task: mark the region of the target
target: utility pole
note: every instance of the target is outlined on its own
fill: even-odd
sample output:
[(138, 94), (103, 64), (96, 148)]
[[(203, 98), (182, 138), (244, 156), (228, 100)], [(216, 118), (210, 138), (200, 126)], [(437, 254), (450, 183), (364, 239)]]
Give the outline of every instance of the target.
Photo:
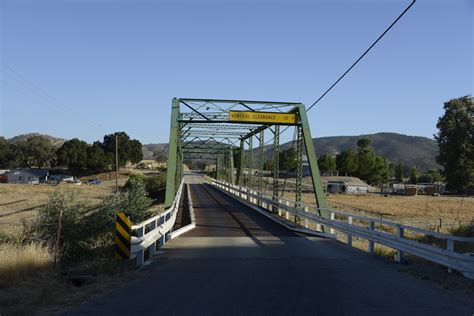
[(115, 150), (116, 168), (116, 192), (118, 192), (118, 136), (116, 132), (115, 136), (116, 146)]

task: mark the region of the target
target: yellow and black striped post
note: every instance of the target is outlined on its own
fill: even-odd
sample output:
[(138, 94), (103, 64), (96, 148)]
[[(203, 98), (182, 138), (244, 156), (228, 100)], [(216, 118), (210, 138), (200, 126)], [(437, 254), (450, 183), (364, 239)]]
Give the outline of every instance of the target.
[(130, 259), (131, 243), (131, 230), (132, 222), (123, 212), (119, 212), (117, 216), (115, 227), (116, 227), (115, 248), (115, 252), (118, 258), (125, 260)]

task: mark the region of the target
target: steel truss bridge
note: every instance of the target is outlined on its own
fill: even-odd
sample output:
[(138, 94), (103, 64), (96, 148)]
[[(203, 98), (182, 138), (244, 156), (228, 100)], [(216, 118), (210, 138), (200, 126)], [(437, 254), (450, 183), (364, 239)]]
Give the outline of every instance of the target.
[[(272, 187), (273, 196), (276, 200), (279, 194), (280, 158), (280, 136), (283, 126), (285, 131), (294, 127), (296, 163), (295, 196), (295, 206), (301, 209), (302, 195), (303, 161), (303, 154), (306, 153), (316, 204), (320, 210), (327, 208), (324, 192), (322, 187), (315, 149), (313, 144), (305, 107), (302, 103), (262, 101), (176, 98), (172, 102), (171, 127), (170, 132), (168, 160), (168, 172), (165, 207), (170, 207), (182, 178), (183, 170), (183, 164), (184, 160), (201, 159), (215, 161), (217, 179), (240, 185), (262, 193), (264, 185), (265, 149), (271, 146), (271, 166), (267, 166), (273, 176)], [(328, 218), (328, 212), (321, 210), (317, 213)], [(243, 117), (248, 114), (253, 115), (256, 119)], [(270, 117), (277, 114), (281, 119)], [(286, 119), (281, 114), (289, 114)], [(240, 113), (235, 119), (231, 116)]]
[[(474, 243), (474, 239), (445, 234), (328, 208), (322, 186), (305, 108), (302, 103), (234, 100), (184, 99), (174, 98), (172, 104), (165, 211), (131, 227), (130, 256), (139, 267), (154, 261), (143, 273), (143, 277), (128, 283), (101, 298), (89, 301), (73, 311), (72, 315), (95, 314), (245, 315), (381, 315), (389, 314), (470, 315), (474, 312), (474, 302), (464, 297), (442, 291), (432, 283), (398, 271), (400, 266), (374, 258), (375, 246), (380, 245), (394, 249), (396, 262), (403, 263), (408, 253), (447, 268), (452, 272), (474, 279), (474, 255), (460, 252), (459, 243)], [(297, 163), (295, 172), (294, 197), (280, 196), (280, 135), (291, 128), (294, 133), (293, 148)], [(202, 174), (183, 170), (183, 163), (195, 159), (215, 161), (216, 169), (213, 178), (206, 178)], [(303, 153), (306, 153), (315, 204), (302, 201)], [(413, 239), (414, 234), (442, 239), (446, 248), (420, 242)], [(366, 251), (355, 250), (352, 243), (366, 241)], [(270, 181), (272, 190), (264, 190)]]

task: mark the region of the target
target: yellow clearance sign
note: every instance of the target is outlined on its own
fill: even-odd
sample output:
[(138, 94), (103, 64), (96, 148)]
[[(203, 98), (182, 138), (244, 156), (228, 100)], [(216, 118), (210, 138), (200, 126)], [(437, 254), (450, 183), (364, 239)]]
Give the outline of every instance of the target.
[(269, 123), (292, 124), (297, 124), (297, 118), (296, 114), (283, 113), (269, 112), (262, 112), (240, 111), (229, 111), (229, 120), (235, 122), (241, 122), (264, 123)]

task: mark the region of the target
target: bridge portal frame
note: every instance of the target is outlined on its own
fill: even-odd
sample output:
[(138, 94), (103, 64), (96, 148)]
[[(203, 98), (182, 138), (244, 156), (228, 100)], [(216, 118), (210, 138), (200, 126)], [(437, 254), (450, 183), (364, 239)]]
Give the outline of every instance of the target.
[[(264, 131), (269, 130), (274, 134), (273, 151), (273, 196), (278, 199), (278, 190), (279, 172), (278, 167), (280, 126), (293, 126), (297, 129), (296, 152), (297, 158), (295, 207), (301, 207), (302, 165), (303, 150), (306, 151), (311, 179), (319, 215), (329, 218), (325, 196), (322, 184), (315, 150), (304, 103), (263, 101), (210, 99), (174, 98), (172, 102), (167, 168), (168, 167), (165, 201), (165, 208), (171, 206), (183, 174), (183, 164), (186, 159), (216, 159), (216, 177), (231, 183), (257, 185), (260, 190), (263, 184), (263, 169)], [(240, 110), (267, 113), (282, 113), (295, 114), (297, 118), (296, 123), (237, 121), (230, 119), (229, 111)], [(255, 136), (258, 140), (258, 146), (257, 150), (258, 160), (254, 160), (254, 150), (252, 140)], [(257, 165), (257, 179), (252, 175), (255, 165)], [(234, 154), (238, 150), (238, 162), (234, 161)], [(243, 174), (248, 163), (247, 174)], [(245, 150), (246, 143), (249, 149)], [(180, 106), (184, 106), (182, 112)]]

